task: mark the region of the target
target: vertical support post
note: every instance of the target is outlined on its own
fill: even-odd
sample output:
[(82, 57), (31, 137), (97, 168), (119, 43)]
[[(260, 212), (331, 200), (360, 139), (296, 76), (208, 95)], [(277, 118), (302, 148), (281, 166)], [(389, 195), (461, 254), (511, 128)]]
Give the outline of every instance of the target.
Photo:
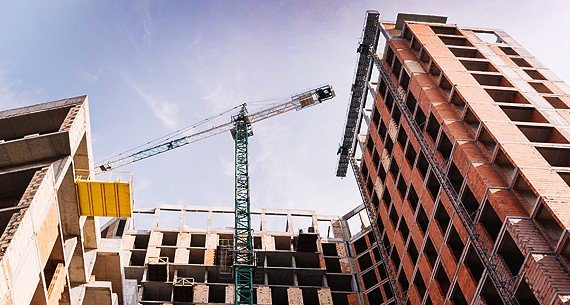
[(235, 216), (233, 265), (234, 263), (235, 304), (253, 304), (253, 247), (251, 226), (249, 184), (248, 167), (248, 137), (252, 135), (250, 123), (247, 117), (247, 111), (244, 104), (239, 113), (234, 119), (234, 124), (233, 135), (235, 143)]

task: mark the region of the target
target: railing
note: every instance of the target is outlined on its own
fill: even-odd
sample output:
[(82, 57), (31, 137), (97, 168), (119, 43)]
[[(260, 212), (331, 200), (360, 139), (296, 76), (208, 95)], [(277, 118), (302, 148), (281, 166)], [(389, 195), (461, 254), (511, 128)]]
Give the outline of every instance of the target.
[(459, 198), (451, 183), (445, 175), (436, 158), (433, 150), (425, 139), (421, 129), (413, 118), (405, 103), (405, 91), (399, 86), (393, 83), (388, 72), (384, 68), (382, 59), (374, 55), (374, 61), (389, 90), (393, 95), (395, 103), (406, 120), (411, 130), (418, 141), (420, 147), (432, 169), (433, 174), (439, 182), (446, 195), (450, 200), (454, 209), (466, 230), (476, 252), (485, 267), (490, 278), (496, 288), (499, 295), (503, 302), (508, 305), (517, 305), (519, 304), (514, 295), (514, 279), (508, 275), (497, 270), (498, 260), (499, 258), (495, 255), (488, 255), (488, 250), (481, 238), (481, 236), (476, 232), (475, 225), (470, 217), (469, 213)]

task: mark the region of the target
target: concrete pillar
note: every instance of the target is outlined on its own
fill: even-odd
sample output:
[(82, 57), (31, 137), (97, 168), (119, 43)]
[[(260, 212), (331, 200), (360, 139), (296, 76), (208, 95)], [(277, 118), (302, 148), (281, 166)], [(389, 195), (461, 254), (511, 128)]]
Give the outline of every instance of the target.
[(289, 287), (291, 288), (287, 288), (288, 302), (289, 305), (303, 305), (303, 298), (301, 289), (297, 287)]
[(149, 258), (152, 257), (159, 257), (160, 255), (160, 249), (155, 247), (149, 247), (147, 250), (145, 258), (145, 264), (148, 264), (149, 262)]
[(205, 250), (204, 261), (204, 265), (208, 266), (212, 266), (214, 265), (215, 253), (215, 249), (207, 249)]
[(258, 286), (256, 290), (257, 296), (257, 304), (264, 305), (270, 305), (272, 304), (271, 291), (270, 287), (266, 286)]
[(188, 264), (189, 258), (189, 250), (185, 248), (177, 248), (175, 252), (174, 263), (181, 264)]
[(322, 288), (318, 290), (318, 294), (319, 304), (322, 305), (331, 305), (333, 304), (332, 300), (332, 296), (330, 288)]
[(214, 249), (218, 246), (219, 240), (219, 235), (214, 233), (210, 233), (212, 234), (207, 234), (206, 239), (206, 248), (210, 249)]
[(263, 235), (262, 238), (262, 242), (263, 242), (262, 246), (265, 251), (274, 251), (275, 249), (275, 242), (273, 236), (269, 235)]
[(190, 233), (183, 232), (179, 234), (176, 247), (177, 246), (179, 248), (185, 248), (190, 247)]
[(208, 303), (209, 286), (202, 284), (195, 284), (193, 288), (194, 293), (193, 298), (193, 302), (196, 303)]
[(122, 238), (122, 249), (127, 250), (133, 249), (134, 247), (135, 240), (135, 236), (133, 235), (124, 234)]
[(233, 304), (235, 301), (234, 302), (235, 297), (234, 293), (234, 285), (229, 285), (225, 287), (225, 294), (226, 298), (225, 299), (225, 303), (229, 304)]
[(148, 247), (156, 247), (161, 245), (162, 243), (163, 232), (154, 231), (152, 232), (151, 232), (149, 240)]
[(342, 273), (351, 273), (350, 267), (350, 263), (349, 258), (345, 257), (341, 258), (339, 260)]
[(84, 248), (87, 249), (96, 249), (100, 238), (100, 233), (98, 223), (98, 219), (90, 216), (85, 219), (86, 220), (83, 226), (83, 230)]

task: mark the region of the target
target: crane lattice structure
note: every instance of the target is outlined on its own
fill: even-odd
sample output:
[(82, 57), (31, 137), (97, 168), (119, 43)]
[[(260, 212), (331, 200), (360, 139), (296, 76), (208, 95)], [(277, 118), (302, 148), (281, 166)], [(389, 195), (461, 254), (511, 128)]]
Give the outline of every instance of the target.
[[(334, 91), (330, 85), (323, 85), (294, 95), (282, 102), (271, 105), (249, 114), (246, 105), (242, 104), (239, 108), (239, 112), (226, 122), (173, 140), (163, 140), (150, 147), (128, 155), (111, 159), (98, 166), (101, 171), (109, 171), (195, 142), (230, 130), (235, 144), (235, 219), (232, 255), (233, 259), (233, 270), (235, 294), (235, 304), (253, 304), (253, 273), (255, 266), (255, 257), (253, 248), (250, 209), (250, 192), (248, 166), (248, 138), (253, 135), (251, 124), (293, 110), (301, 110), (335, 97)], [(206, 119), (201, 122), (210, 121)]]

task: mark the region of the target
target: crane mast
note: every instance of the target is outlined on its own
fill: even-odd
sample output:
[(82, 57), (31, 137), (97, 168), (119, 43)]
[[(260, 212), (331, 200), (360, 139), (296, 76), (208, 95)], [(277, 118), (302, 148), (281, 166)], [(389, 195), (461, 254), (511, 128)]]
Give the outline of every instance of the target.
[(335, 96), (334, 91), (330, 85), (324, 85), (292, 96), (284, 102), (270, 106), (249, 114), (245, 104), (241, 105), (239, 112), (228, 122), (211, 127), (177, 139), (163, 142), (132, 154), (109, 161), (98, 166), (101, 171), (107, 171), (157, 155), (227, 131), (231, 131), (235, 145), (235, 203), (233, 249), (233, 270), (235, 294), (235, 304), (253, 304), (253, 273), (255, 266), (250, 211), (250, 194), (248, 164), (248, 138), (253, 135), (251, 124), (293, 110), (300, 110), (318, 104)]

